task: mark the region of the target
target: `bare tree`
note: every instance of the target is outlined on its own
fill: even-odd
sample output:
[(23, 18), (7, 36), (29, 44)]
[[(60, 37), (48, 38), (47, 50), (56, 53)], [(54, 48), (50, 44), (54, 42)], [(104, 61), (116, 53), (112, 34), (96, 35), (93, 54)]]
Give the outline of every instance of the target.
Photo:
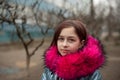
[(120, 40), (120, 17), (119, 19), (120, 15), (119, 12), (120, 14), (120, 1), (118, 0), (116, 0), (117, 7), (116, 10), (116, 17), (115, 15), (116, 21), (116, 28), (119, 34), (118, 36), (118, 40)]
[[(107, 24), (108, 29), (108, 33), (107, 40), (113, 40), (117, 38), (113, 35), (115, 33), (113, 32), (118, 32), (119, 34), (119, 14), (118, 16), (119, 12), (119, 8), (118, 8), (120, 3), (119, 0), (116, 4), (117, 8), (113, 7), (111, 1), (108, 1), (109, 5), (109, 9), (108, 7), (109, 11), (109, 14), (106, 16), (105, 21)], [(118, 0), (116, 0), (116, 1), (117, 1)]]
[[(33, 51), (30, 51), (29, 48), (30, 44), (32, 44), (34, 40), (34, 38), (32, 38), (30, 32), (27, 31), (25, 26), (27, 23), (27, 14), (22, 13), (25, 11), (26, 7), (25, 5), (21, 6), (21, 8), (19, 8), (19, 5), (17, 1), (14, 5), (10, 3), (6, 0), (4, 0), (0, 2), (0, 7), (1, 5), (0, 11), (1, 9), (0, 16), (0, 23), (2, 24), (4, 22), (14, 25), (15, 29), (16, 29), (16, 33), (18, 37), (21, 41), (21, 43), (23, 46), (25, 50), (26, 54), (26, 62), (27, 66), (26, 67), (29, 72), (29, 70), (31, 57), (35, 54), (38, 49), (38, 48), (42, 46), (44, 42), (44, 37), (42, 38), (40, 43), (37, 45), (36, 46)], [(17, 23), (18, 18), (19, 19), (23, 22), (21, 24)], [(47, 34), (42, 32), (44, 31), (41, 31), (41, 34)], [(25, 39), (26, 37), (23, 36), (27, 36), (27, 39), (28, 40)], [(24, 15), (19, 15), (22, 14)], [(35, 5), (37, 5), (36, 3)], [(37, 23), (39, 23), (38, 21)], [(26, 1), (25, 2), (26, 4)]]

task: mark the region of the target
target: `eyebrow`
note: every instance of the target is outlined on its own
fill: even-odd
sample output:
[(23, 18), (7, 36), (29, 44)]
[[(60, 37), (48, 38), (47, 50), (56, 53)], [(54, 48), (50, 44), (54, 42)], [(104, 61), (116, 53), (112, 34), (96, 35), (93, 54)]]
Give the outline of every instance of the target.
[[(68, 38), (77, 38), (74, 36), (68, 36)], [(65, 37), (61, 35), (60, 35), (59, 37)]]

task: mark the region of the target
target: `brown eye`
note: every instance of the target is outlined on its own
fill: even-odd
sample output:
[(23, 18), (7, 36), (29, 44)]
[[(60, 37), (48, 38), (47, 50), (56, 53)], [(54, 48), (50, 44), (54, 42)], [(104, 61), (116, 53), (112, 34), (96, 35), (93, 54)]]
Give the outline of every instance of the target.
[(71, 43), (76, 41), (74, 39), (71, 39), (67, 40)]
[(59, 36), (58, 41), (64, 41), (64, 38), (60, 37)]

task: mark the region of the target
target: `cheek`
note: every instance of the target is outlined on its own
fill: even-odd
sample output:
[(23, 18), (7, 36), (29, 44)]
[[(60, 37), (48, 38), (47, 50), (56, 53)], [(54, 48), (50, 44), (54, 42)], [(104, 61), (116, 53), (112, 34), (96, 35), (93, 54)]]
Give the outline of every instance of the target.
[(74, 52), (78, 50), (79, 48), (79, 46), (71, 46), (71, 51)]
[(82, 45), (79, 43), (75, 43), (77, 44), (71, 45), (71, 50), (77, 51), (80, 47), (81, 48)]
[(59, 42), (57, 40), (57, 48), (59, 46)]
[(58, 41), (57, 43), (57, 47), (59, 50), (60, 47), (60, 43)]

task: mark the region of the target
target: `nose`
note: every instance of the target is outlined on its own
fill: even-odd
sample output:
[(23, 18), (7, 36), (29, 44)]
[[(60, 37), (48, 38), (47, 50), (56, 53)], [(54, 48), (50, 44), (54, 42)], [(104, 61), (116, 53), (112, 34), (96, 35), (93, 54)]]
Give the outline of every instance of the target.
[(67, 40), (65, 40), (64, 39), (63, 44), (64, 47), (68, 46), (68, 44)]

